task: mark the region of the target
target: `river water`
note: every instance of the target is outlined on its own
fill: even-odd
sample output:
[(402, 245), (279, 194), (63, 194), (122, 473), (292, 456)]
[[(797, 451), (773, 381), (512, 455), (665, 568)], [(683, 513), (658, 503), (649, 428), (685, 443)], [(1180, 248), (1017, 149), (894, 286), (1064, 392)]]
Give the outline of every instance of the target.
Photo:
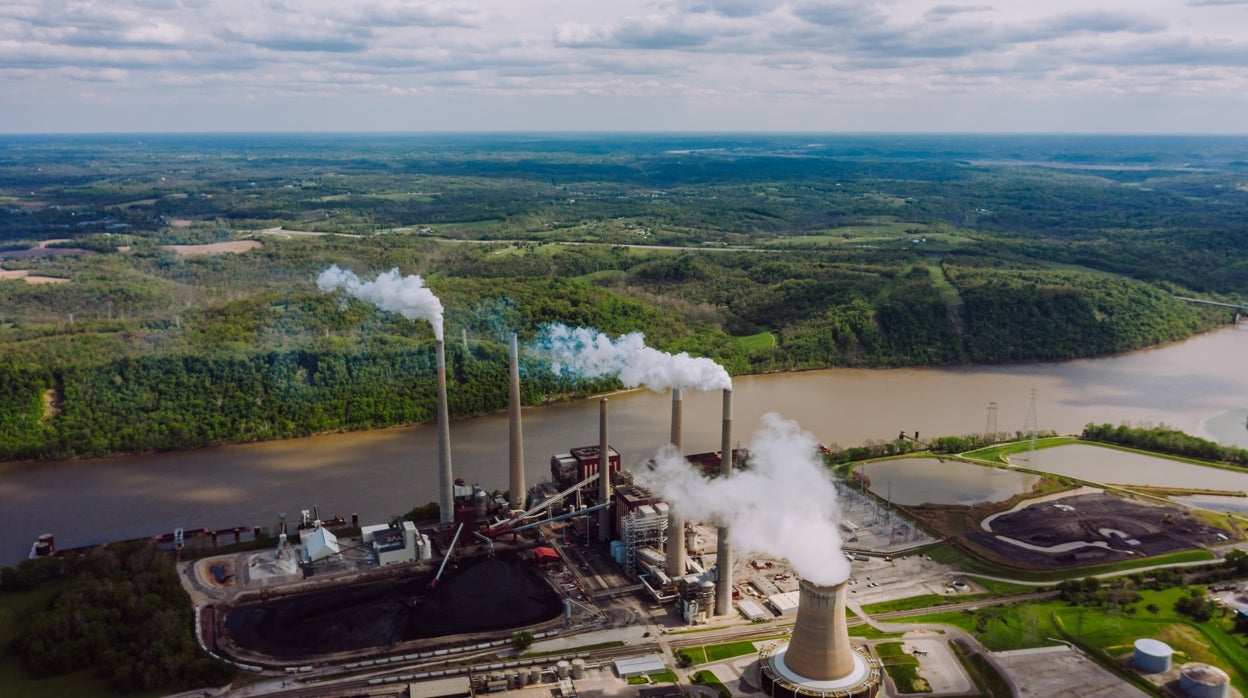
[[(734, 381), (735, 441), (746, 446), (763, 413), (774, 411), (797, 421), (826, 445), (852, 446), (918, 431), (921, 438), (985, 432), (992, 402), (996, 402), (997, 431), (1023, 430), (1034, 394), (1036, 426), (1061, 433), (1078, 433), (1087, 422), (1148, 426), (1163, 424), (1225, 443), (1248, 447), (1248, 363), (1248, 324), (1240, 323), (1181, 342), (1119, 356), (1062, 362), (940, 369), (844, 369), (739, 377)], [(60, 548), (168, 532), (177, 528), (272, 527), (281, 511), (296, 521), (300, 510), (318, 507), (322, 517), (359, 513), (363, 523), (377, 523), (437, 498), (437, 437), (433, 426), (423, 425), (181, 452), (52, 463), (19, 463), (0, 466), (0, 565), (23, 559), (38, 533), (53, 532)], [(549, 476), (549, 456), (575, 446), (598, 444), (598, 399), (524, 410), (526, 476), (530, 484)], [(609, 396), (611, 442), (629, 467), (649, 457), (668, 440), (671, 396), (641, 390)], [(453, 423), (451, 439), (455, 475), (490, 489), (507, 489), (507, 414), (503, 413)], [(685, 392), (684, 442), (687, 453), (719, 449), (721, 395)]]

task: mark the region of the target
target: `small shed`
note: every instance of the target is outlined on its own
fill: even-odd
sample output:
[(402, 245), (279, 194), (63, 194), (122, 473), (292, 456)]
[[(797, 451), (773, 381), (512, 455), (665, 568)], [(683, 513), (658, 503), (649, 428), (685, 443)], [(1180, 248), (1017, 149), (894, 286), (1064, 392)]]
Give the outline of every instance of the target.
[(800, 599), (800, 592), (795, 591), (773, 594), (766, 599), (778, 615), (782, 616), (795, 614), (798, 610)]
[(745, 598), (741, 598), (737, 603), (739, 611), (744, 617), (753, 622), (757, 622), (769, 619), (771, 616), (759, 605), (751, 599)]
[(655, 654), (641, 657), (620, 659), (615, 661), (616, 671), (620, 678), (624, 679), (641, 676), (653, 673), (660, 673), (668, 670), (661, 655)]
[(336, 536), (318, 522), (315, 529), (301, 533), (302, 549), (302, 559), (305, 564), (311, 563), (336, 556), (340, 554), (340, 546)]
[(469, 676), (460, 676), (413, 683), (408, 684), (408, 698), (466, 698), (472, 695), (471, 684)]

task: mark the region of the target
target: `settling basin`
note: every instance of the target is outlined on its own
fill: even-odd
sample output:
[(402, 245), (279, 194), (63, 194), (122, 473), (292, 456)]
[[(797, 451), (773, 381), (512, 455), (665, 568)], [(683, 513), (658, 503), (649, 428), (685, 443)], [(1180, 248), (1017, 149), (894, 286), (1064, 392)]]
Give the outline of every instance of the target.
[(444, 577), (435, 589), (428, 589), (429, 575), (406, 579), (350, 585), (266, 601), (241, 604), (228, 612), (225, 622), (232, 643), (240, 649), (281, 658), (303, 657), (392, 646), (403, 642), (464, 633), (507, 630), (539, 623), (557, 617), (563, 610), (562, 601), (550, 586), (528, 565), (504, 553), (497, 557), (474, 560)]
[(907, 458), (870, 463), (863, 470), (870, 482), (870, 490), (877, 496), (897, 504), (910, 506), (924, 504), (966, 505), (1007, 500), (1012, 496), (1030, 491), (1040, 478), (1034, 474), (950, 460), (941, 460), (934, 458)]

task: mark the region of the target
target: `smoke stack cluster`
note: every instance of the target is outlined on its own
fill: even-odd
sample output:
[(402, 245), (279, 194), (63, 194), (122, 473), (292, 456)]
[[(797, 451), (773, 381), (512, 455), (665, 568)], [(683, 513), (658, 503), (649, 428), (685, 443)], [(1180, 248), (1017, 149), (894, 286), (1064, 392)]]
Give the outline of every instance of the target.
[(880, 687), (880, 669), (877, 662), (850, 645), (845, 612), (846, 582), (830, 585), (819, 585), (804, 579), (800, 583), (800, 598), (796, 621), (789, 644), (764, 649), (760, 656), (760, 676), (764, 692), (770, 696), (787, 698), (803, 695), (833, 695), (848, 698), (872, 698), (878, 694)]
[(524, 499), (526, 487), (525, 480), (521, 415), (521, 404), (518, 345), (517, 335), (513, 333), (510, 337), (509, 388), (509, 491), (512, 509), (525, 509)]

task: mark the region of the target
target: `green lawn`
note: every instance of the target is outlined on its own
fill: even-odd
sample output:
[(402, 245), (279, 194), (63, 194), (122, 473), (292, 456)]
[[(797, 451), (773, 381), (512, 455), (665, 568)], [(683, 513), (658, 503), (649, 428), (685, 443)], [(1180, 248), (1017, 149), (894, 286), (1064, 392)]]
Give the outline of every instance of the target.
[(705, 648), (707, 661), (717, 661), (729, 658), (751, 654), (757, 652), (754, 642), (750, 641), (737, 642), (706, 646)]
[(877, 655), (881, 660), (882, 666), (902, 694), (931, 692), (930, 684), (924, 679), (918, 676), (919, 663), (917, 658), (905, 652), (901, 642), (878, 643), (874, 648)]
[[(971, 612), (939, 612), (906, 619), (910, 622), (927, 622), (954, 625), (974, 634), (988, 650), (999, 651), (1054, 645), (1061, 638), (1077, 639), (1095, 652), (1103, 652), (1103, 660), (1110, 663), (1132, 652), (1135, 639), (1146, 638), (1160, 639), (1176, 651), (1174, 662), (1199, 661), (1223, 668), (1232, 678), (1232, 685), (1242, 692), (1248, 691), (1248, 637), (1231, 633), (1232, 619), (1217, 617), (1207, 622), (1197, 623), (1173, 610), (1175, 601), (1184, 594), (1182, 589), (1175, 588), (1161, 591), (1141, 590), (1141, 600), (1126, 608), (1114, 610), (1093, 607), (1071, 606), (1059, 600), (984, 608)], [(1158, 608), (1156, 615), (1146, 610), (1150, 604)]]
[(748, 351), (754, 351), (771, 348), (776, 346), (776, 337), (769, 332), (762, 332), (754, 335), (739, 337), (735, 338), (736, 343)]

